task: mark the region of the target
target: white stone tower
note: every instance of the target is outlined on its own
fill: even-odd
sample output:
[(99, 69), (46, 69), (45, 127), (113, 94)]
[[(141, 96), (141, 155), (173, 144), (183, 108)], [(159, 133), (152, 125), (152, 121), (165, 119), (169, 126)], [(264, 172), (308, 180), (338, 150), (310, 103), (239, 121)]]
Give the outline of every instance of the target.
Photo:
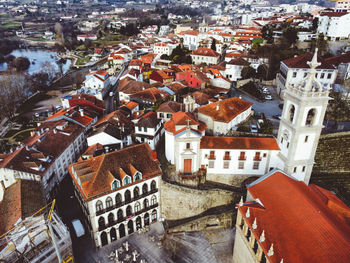
[(317, 62), (317, 48), (312, 59), (308, 64), (311, 69), (309, 74), (300, 84), (287, 86), (284, 95), (284, 105), (277, 139), (281, 150), (280, 155), (283, 170), (294, 177), (298, 180), (303, 181), (307, 184), (309, 183), (314, 162), (314, 157), (323, 125), (323, 121), (329, 99), (330, 86), (325, 87), (316, 80), (316, 68), (321, 64)]

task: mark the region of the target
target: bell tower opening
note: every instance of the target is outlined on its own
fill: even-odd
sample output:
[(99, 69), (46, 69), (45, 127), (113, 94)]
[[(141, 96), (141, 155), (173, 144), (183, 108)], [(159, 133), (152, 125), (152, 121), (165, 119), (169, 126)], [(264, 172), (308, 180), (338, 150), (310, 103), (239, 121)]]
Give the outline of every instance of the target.
[(310, 179), (319, 138), (321, 133), (323, 121), (329, 98), (330, 87), (322, 84), (316, 79), (316, 68), (322, 64), (317, 61), (317, 48), (312, 60), (307, 64), (310, 66), (309, 73), (306, 78), (302, 80), (299, 84), (286, 86), (284, 97), (284, 106), (279, 128), (277, 140), (279, 144), (280, 150), (279, 156), (280, 160), (279, 168), (283, 169), (287, 173), (294, 177), (298, 180), (303, 181), (308, 184)]

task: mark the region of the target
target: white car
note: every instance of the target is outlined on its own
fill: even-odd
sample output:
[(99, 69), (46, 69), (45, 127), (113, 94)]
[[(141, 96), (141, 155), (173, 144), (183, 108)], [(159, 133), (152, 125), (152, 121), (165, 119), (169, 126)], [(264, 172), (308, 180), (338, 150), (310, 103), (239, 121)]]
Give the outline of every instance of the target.
[(83, 226), (80, 220), (78, 219), (74, 219), (73, 221), (72, 219), (72, 224), (76, 235), (78, 238), (84, 235), (85, 235), (85, 231)]
[(250, 126), (250, 131), (254, 133), (257, 133), (258, 131), (258, 129), (256, 125), (252, 124)]
[(272, 100), (273, 99), (271, 95), (266, 95), (265, 98), (265, 100)]

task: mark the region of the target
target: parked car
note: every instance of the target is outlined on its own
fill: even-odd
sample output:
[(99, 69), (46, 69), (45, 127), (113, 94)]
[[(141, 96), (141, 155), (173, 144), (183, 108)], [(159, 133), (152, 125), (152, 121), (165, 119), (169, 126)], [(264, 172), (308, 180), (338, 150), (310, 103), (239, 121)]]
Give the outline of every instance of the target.
[(62, 109), (62, 106), (60, 105), (58, 105), (54, 108), (58, 111)]
[(85, 230), (80, 220), (79, 219), (76, 219), (72, 220), (72, 223), (75, 233), (78, 238), (84, 235), (85, 235)]
[(272, 116), (274, 119), (278, 119), (278, 121), (281, 117), (281, 114), (277, 114)]
[(264, 121), (263, 119), (258, 119), (257, 124), (258, 129), (261, 129), (261, 124), (265, 122)]
[(33, 114), (35, 115), (34, 116), (37, 118), (41, 115), (37, 112)]
[(265, 98), (265, 100), (272, 100), (273, 99), (271, 95), (266, 95)]
[(250, 131), (254, 133), (257, 133), (258, 131), (258, 129), (256, 125), (252, 124), (250, 126)]

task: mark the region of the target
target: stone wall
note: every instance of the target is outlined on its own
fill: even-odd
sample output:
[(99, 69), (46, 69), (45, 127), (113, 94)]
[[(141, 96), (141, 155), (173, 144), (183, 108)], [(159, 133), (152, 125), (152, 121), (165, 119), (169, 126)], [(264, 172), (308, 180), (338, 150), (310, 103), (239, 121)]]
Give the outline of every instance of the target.
[(343, 132), (339, 133), (324, 135), (320, 136), (319, 142), (316, 153), (315, 158), (315, 163), (313, 169), (313, 173), (339, 173), (350, 172), (350, 132)]
[(205, 216), (200, 218), (181, 225), (171, 228), (167, 229), (169, 233), (178, 232), (182, 232), (197, 231), (213, 229), (224, 228), (231, 228), (232, 226), (232, 221), (234, 213), (233, 212), (221, 213), (223, 214)]
[(172, 184), (166, 182), (161, 180), (161, 216), (168, 220), (176, 220), (190, 217), (195, 216), (211, 208), (215, 207), (229, 204), (234, 202), (234, 193), (230, 191), (217, 189), (202, 190), (194, 189), (189, 188)]
[(238, 187), (240, 187), (244, 181), (250, 177), (254, 176), (258, 176), (257, 175), (253, 175), (235, 174), (207, 174), (206, 176), (206, 180), (209, 181), (216, 182), (233, 186)]

